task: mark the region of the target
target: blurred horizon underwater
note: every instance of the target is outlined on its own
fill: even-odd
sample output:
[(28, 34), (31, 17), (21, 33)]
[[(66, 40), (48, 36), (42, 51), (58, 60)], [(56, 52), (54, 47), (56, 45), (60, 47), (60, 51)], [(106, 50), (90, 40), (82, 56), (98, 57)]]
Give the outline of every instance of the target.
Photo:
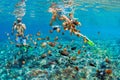
[[(61, 0), (11, 0), (7, 0), (3, 1), (1, 0), (0, 7), (0, 64), (0, 80), (120, 80), (120, 24), (120, 1), (118, 0)], [(88, 41), (84, 43), (84, 39), (73, 34), (71, 35), (69, 31), (64, 31), (61, 21), (56, 20), (54, 25), (59, 27), (61, 31), (53, 30), (52, 27), (49, 25), (52, 15), (48, 10), (53, 3), (58, 5), (63, 11), (65, 15), (67, 15), (72, 12), (74, 16), (82, 25), (77, 27), (77, 28), (83, 36), (86, 36)], [(17, 47), (16, 45), (15, 34), (13, 35), (11, 34), (12, 28), (14, 23), (19, 16), (22, 20), (22, 24), (23, 22), (26, 26), (25, 35), (27, 38), (26, 43), (30, 45)]]

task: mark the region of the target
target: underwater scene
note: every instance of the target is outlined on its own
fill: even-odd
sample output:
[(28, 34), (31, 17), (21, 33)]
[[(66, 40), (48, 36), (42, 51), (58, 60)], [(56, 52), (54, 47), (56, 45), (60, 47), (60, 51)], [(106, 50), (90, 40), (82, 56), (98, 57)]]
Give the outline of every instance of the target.
[(0, 0), (0, 80), (120, 80), (120, 0)]

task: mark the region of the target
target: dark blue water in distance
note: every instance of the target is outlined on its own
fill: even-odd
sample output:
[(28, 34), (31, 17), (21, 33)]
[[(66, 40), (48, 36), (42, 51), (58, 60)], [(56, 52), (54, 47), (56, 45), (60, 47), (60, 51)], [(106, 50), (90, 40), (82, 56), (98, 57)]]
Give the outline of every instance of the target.
[[(31, 48), (21, 48), (16, 47), (15, 44), (10, 44), (8, 38), (9, 37), (11, 37), (12, 41), (15, 42), (15, 34), (13, 37), (11, 34), (12, 27), (14, 22), (16, 18), (14, 14), (15, 9), (15, 5), (20, 1), (23, 1), (21, 0), (0, 0), (0, 55), (0, 76), (1, 74), (0, 80), (120, 80), (120, 63), (119, 65), (120, 59), (120, 1), (118, 0), (84, 0), (26, 0), (24, 9), (26, 9), (25, 15), (23, 16), (22, 21), (26, 26), (25, 35), (29, 34), (33, 34), (32, 40), (37, 42), (37, 48), (33, 47), (32, 41), (28, 40), (27, 42), (30, 44)], [(54, 2), (62, 5), (64, 2), (68, 2), (70, 1), (73, 3), (72, 7), (74, 7), (74, 17), (78, 19), (81, 23), (83, 25), (77, 28), (78, 29), (79, 29), (81, 33), (88, 37), (89, 39), (93, 41), (95, 45), (93, 46), (87, 45), (89, 44), (84, 44), (83, 39), (75, 36), (76, 35), (70, 35), (69, 31), (66, 31), (63, 36), (62, 34), (55, 31), (52, 33), (48, 32), (53, 28), (49, 25), (52, 15), (52, 14), (48, 12), (50, 5)], [(56, 42), (60, 44), (58, 44), (54, 47), (49, 46), (48, 43), (45, 48), (40, 46), (44, 41), (45, 43), (49, 42), (49, 40), (37, 41), (38, 36), (37, 38), (36, 34), (39, 30), (41, 34), (40, 38), (44, 38), (48, 36), (52, 39), (54, 39), (57, 35), (60, 39)], [(69, 55), (69, 57), (64, 55), (59, 51), (64, 50), (64, 48), (67, 48)], [(51, 50), (51, 56), (46, 53)], [(62, 49), (58, 49), (58, 46), (61, 46), (62, 44)], [(76, 47), (75, 50), (70, 50), (74, 47)], [(58, 25), (62, 26), (58, 20)], [(8, 32), (11, 36), (7, 36)], [(50, 40), (50, 42), (55, 42), (51, 40)], [(45, 55), (45, 58), (41, 57)], [(70, 64), (69, 62), (69, 58), (71, 62)], [(104, 74), (102, 76), (100, 72)], [(28, 51), (26, 53), (25, 49)], [(80, 53), (77, 52), (80, 50)], [(75, 59), (77, 60), (73, 60), (73, 58)], [(25, 63), (22, 62), (25, 61)]]

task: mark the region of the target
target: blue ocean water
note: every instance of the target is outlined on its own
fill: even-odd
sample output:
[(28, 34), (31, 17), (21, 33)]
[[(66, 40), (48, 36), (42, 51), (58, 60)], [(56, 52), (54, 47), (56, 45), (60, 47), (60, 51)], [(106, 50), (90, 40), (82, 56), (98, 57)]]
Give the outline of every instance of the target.
[[(61, 39), (57, 42), (64, 46), (64, 49), (67, 44), (71, 48), (76, 45), (78, 50), (79, 49), (82, 51), (81, 56), (78, 56), (75, 51), (70, 51), (70, 57), (76, 56), (78, 60), (84, 56), (83, 60), (81, 59), (79, 64), (78, 65), (74, 64), (70, 64), (69, 70), (71, 71), (72, 67), (76, 66), (80, 68), (83, 63), (86, 70), (89, 69), (93, 71), (94, 69), (96, 70), (100, 68), (100, 64), (103, 62), (106, 57), (110, 58), (111, 64), (105, 63), (107, 67), (104, 69), (108, 69), (112, 70), (112, 75), (106, 74), (107, 78), (106, 80), (107, 80), (111, 79), (108, 77), (112, 77), (111, 80), (119, 80), (120, 78), (119, 71), (117, 74), (117, 70), (119, 70), (120, 66), (116, 64), (120, 62), (120, 1), (118, 0), (100, 0), (102, 1), (96, 0), (91, 0), (93, 1), (87, 0), (73, 0), (71, 1), (75, 4), (72, 6), (74, 10), (74, 15), (82, 24), (83, 25), (78, 28), (81, 32), (81, 33), (85, 35), (95, 43), (95, 46), (91, 46), (84, 44), (86, 45), (83, 44), (82, 39), (70, 34), (69, 31), (66, 31), (64, 36), (60, 34), (62, 33), (53, 32), (52, 34), (48, 31), (52, 29), (49, 25), (51, 18), (52, 14), (48, 12), (48, 10), (50, 6), (53, 2), (58, 3), (62, 6), (63, 2), (68, 1), (70, 0), (26, 0), (25, 3), (26, 6), (24, 7), (25, 11), (25, 15), (23, 17), (22, 21), (26, 26), (27, 28), (25, 32), (26, 36), (28, 34), (36, 35), (36, 34), (39, 30), (41, 34), (41, 37), (44, 37), (49, 36), (51, 40), (52, 39), (57, 36)], [(15, 36), (12, 36), (11, 33), (13, 23), (16, 19), (15, 15), (14, 14), (15, 9), (15, 5), (22, 0), (0, 0), (0, 53), (0, 62), (2, 63), (0, 66), (0, 70), (1, 80), (6, 80), (10, 79), (12, 80), (16, 78), (16, 80), (24, 80), (29, 79), (31, 80), (35, 78), (35, 80), (47, 80), (59, 80), (61, 79), (53, 78), (55, 70), (58, 70), (66, 69), (69, 66), (61, 66), (65, 63), (60, 62), (60, 68), (57, 66), (54, 70), (51, 66), (47, 68), (43, 69), (42, 65), (47, 66), (47, 62), (49, 62), (48, 57), (44, 60), (42, 59), (38, 59), (38, 61), (34, 60), (35, 57), (39, 55), (39, 57), (42, 53), (46, 53), (50, 48), (55, 59), (57, 58), (55, 54), (59, 53), (59, 49), (49, 47), (44, 49), (44, 48), (39, 47), (42, 42), (46, 42), (48, 41), (44, 41), (38, 42), (37, 48), (30, 51), (28, 49), (28, 56), (24, 51), (22, 53), (24, 57), (24, 52), (26, 57), (21, 59), (25, 59), (26, 63), (23, 68), (20, 68), (21, 63), (19, 63), (20, 58), (19, 56), (18, 58), (17, 53), (19, 53), (19, 48), (16, 48), (14, 44), (10, 44), (8, 38), (9, 37), (11, 37), (12, 41), (15, 42)], [(97, 78), (91, 76), (91, 75), (95, 76), (92, 72), (88, 71), (88, 75), (86, 72), (86, 75), (85, 80), (97, 80), (104, 80), (100, 78), (97, 75)], [(87, 63), (92, 60), (96, 62), (97, 62), (96, 68), (91, 68)], [(42, 74), (46, 72), (39, 72), (41, 71), (36, 72), (36, 70), (43, 70), (41, 69), (46, 70), (47, 75), (46, 78), (42, 79), (43, 78), (36, 74), (44, 75)], [(77, 74), (80, 76), (79, 78), (76, 74), (77, 77), (74, 78), (74, 72), (71, 72), (70, 76), (72, 76), (73, 80), (82, 80), (81, 75), (82, 73)], [(59, 56), (57, 60), (59, 61), (59, 60), (63, 59), (63, 61), (67, 62), (68, 57), (63, 57)], [(89, 52), (82, 52), (83, 50), (82, 45), (86, 46), (85, 47), (85, 49)], [(65, 70), (61, 71), (59, 75), (63, 75)], [(21, 69), (22, 73), (15, 75), (15, 73), (20, 72)], [(17, 63), (13, 65), (13, 64), (15, 60), (18, 61), (18, 63)], [(53, 62), (53, 66), (58, 65), (55, 61), (55, 65)], [(9, 32), (10, 36), (5, 35)], [(34, 42), (36, 39), (36, 37), (33, 37)], [(33, 54), (35, 55), (31, 57), (29, 55), (30, 55)], [(97, 57), (101, 58), (97, 60), (96, 61)], [(33, 43), (30, 41), (28, 41), (28, 43)], [(70, 42), (74, 40), (74, 43)], [(14, 56), (17, 56), (16, 60)], [(32, 65), (32, 68), (28, 67)], [(33, 75), (35, 71), (36, 75)], [(69, 78), (65, 80), (70, 80), (70, 78)], [(29, 56), (31, 59), (27, 58)], [(92, 54), (88, 53), (93, 53), (93, 56)], [(113, 60), (114, 64), (112, 64)], [(78, 62), (74, 62), (72, 63), (76, 63)], [(50, 70), (52, 71), (54, 72), (50, 72)], [(49, 77), (50, 79), (48, 79), (48, 75)], [(62, 79), (60, 80), (64, 80), (66, 79)], [(82, 71), (81, 68), (80, 71)], [(50, 78), (51, 75), (52, 78)], [(84, 63), (81, 62), (83, 61)], [(7, 67), (5, 66), (8, 65)]]
[[(101, 31), (104, 35), (110, 34), (116, 36), (116, 37), (120, 35), (119, 30), (120, 30), (119, 28), (120, 22), (119, 9), (115, 11), (111, 9), (112, 10), (106, 10), (101, 8), (99, 9), (98, 7), (98, 11), (96, 11), (94, 10), (95, 4), (93, 4), (93, 6), (89, 8), (89, 7), (85, 9), (88, 9), (88, 11), (86, 11), (78, 9), (75, 10), (75, 17), (80, 19), (78, 20), (81, 21), (82, 25), (81, 31), (90, 33), (87, 31), (85, 30), (93, 30), (89, 32), (92, 32), (96, 34), (97, 31)], [(49, 28), (49, 22), (51, 18), (51, 14), (47, 12), (50, 5), (50, 1), (46, 1), (36, 0), (38, 1), (31, 2), (27, 1), (26, 4), (26, 14), (23, 18), (23, 22), (25, 23), (27, 27), (30, 27), (25, 31), (30, 33), (34, 31), (30, 30), (34, 27), (35, 31), (34, 32), (38, 31), (38, 29), (43, 31), (43, 32), (48, 30), (45, 30)], [(15, 0), (17, 1), (11, 1), (10, 0), (11, 4), (9, 4), (9, 1), (1, 1), (1, 5), (0, 9), (1, 9), (0, 13), (1, 15), (0, 20), (1, 20), (0, 24), (1, 35), (3, 37), (2, 35), (4, 35), (4, 32), (9, 32), (11, 31), (11, 27), (15, 19), (14, 15), (13, 14), (14, 8), (15, 10), (14, 5), (19, 1)], [(86, 6), (90, 4), (84, 4), (82, 7), (84, 8)], [(81, 6), (77, 6), (77, 8), (81, 8)], [(9, 25), (6, 25), (6, 21), (7, 23)], [(116, 5), (119, 7), (119, 4)], [(105, 37), (109, 37), (111, 36), (107, 36)], [(107, 4), (106, 7), (107, 5), (109, 9), (109, 7)], [(117, 3), (117, 1), (115, 2)], [(30, 7), (31, 6), (33, 7)], [(3, 19), (5, 20), (2, 20)]]

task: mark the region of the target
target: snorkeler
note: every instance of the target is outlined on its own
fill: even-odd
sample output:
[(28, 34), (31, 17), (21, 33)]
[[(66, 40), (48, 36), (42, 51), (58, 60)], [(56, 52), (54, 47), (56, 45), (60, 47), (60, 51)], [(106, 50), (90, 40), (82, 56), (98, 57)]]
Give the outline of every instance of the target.
[[(58, 19), (62, 21), (64, 21), (63, 24), (64, 30), (69, 30), (71, 34), (74, 34), (79, 37), (82, 37), (85, 43), (88, 43), (90, 45), (94, 45), (94, 43), (85, 36), (84, 35), (80, 33), (80, 31), (76, 29), (76, 26), (81, 26), (81, 23), (78, 21), (74, 19), (76, 18), (74, 18), (72, 13), (69, 14), (69, 18), (65, 15), (63, 13), (62, 8), (57, 7), (57, 5), (55, 4), (51, 4), (53, 5), (49, 8), (49, 12), (53, 13), (52, 14), (52, 18), (50, 22), (50, 26), (52, 26), (53, 22), (54, 22)], [(60, 30), (59, 28), (54, 27), (55, 30), (59, 29)]]
[(26, 29), (25, 23), (24, 25), (21, 21), (23, 21), (19, 18), (17, 18), (17, 20), (14, 24), (12, 29), (12, 33), (13, 35), (16, 30), (16, 40), (17, 44), (16, 45), (18, 46), (25, 45), (23, 46), (27, 45), (26, 42), (26, 37), (24, 36), (24, 32)]

